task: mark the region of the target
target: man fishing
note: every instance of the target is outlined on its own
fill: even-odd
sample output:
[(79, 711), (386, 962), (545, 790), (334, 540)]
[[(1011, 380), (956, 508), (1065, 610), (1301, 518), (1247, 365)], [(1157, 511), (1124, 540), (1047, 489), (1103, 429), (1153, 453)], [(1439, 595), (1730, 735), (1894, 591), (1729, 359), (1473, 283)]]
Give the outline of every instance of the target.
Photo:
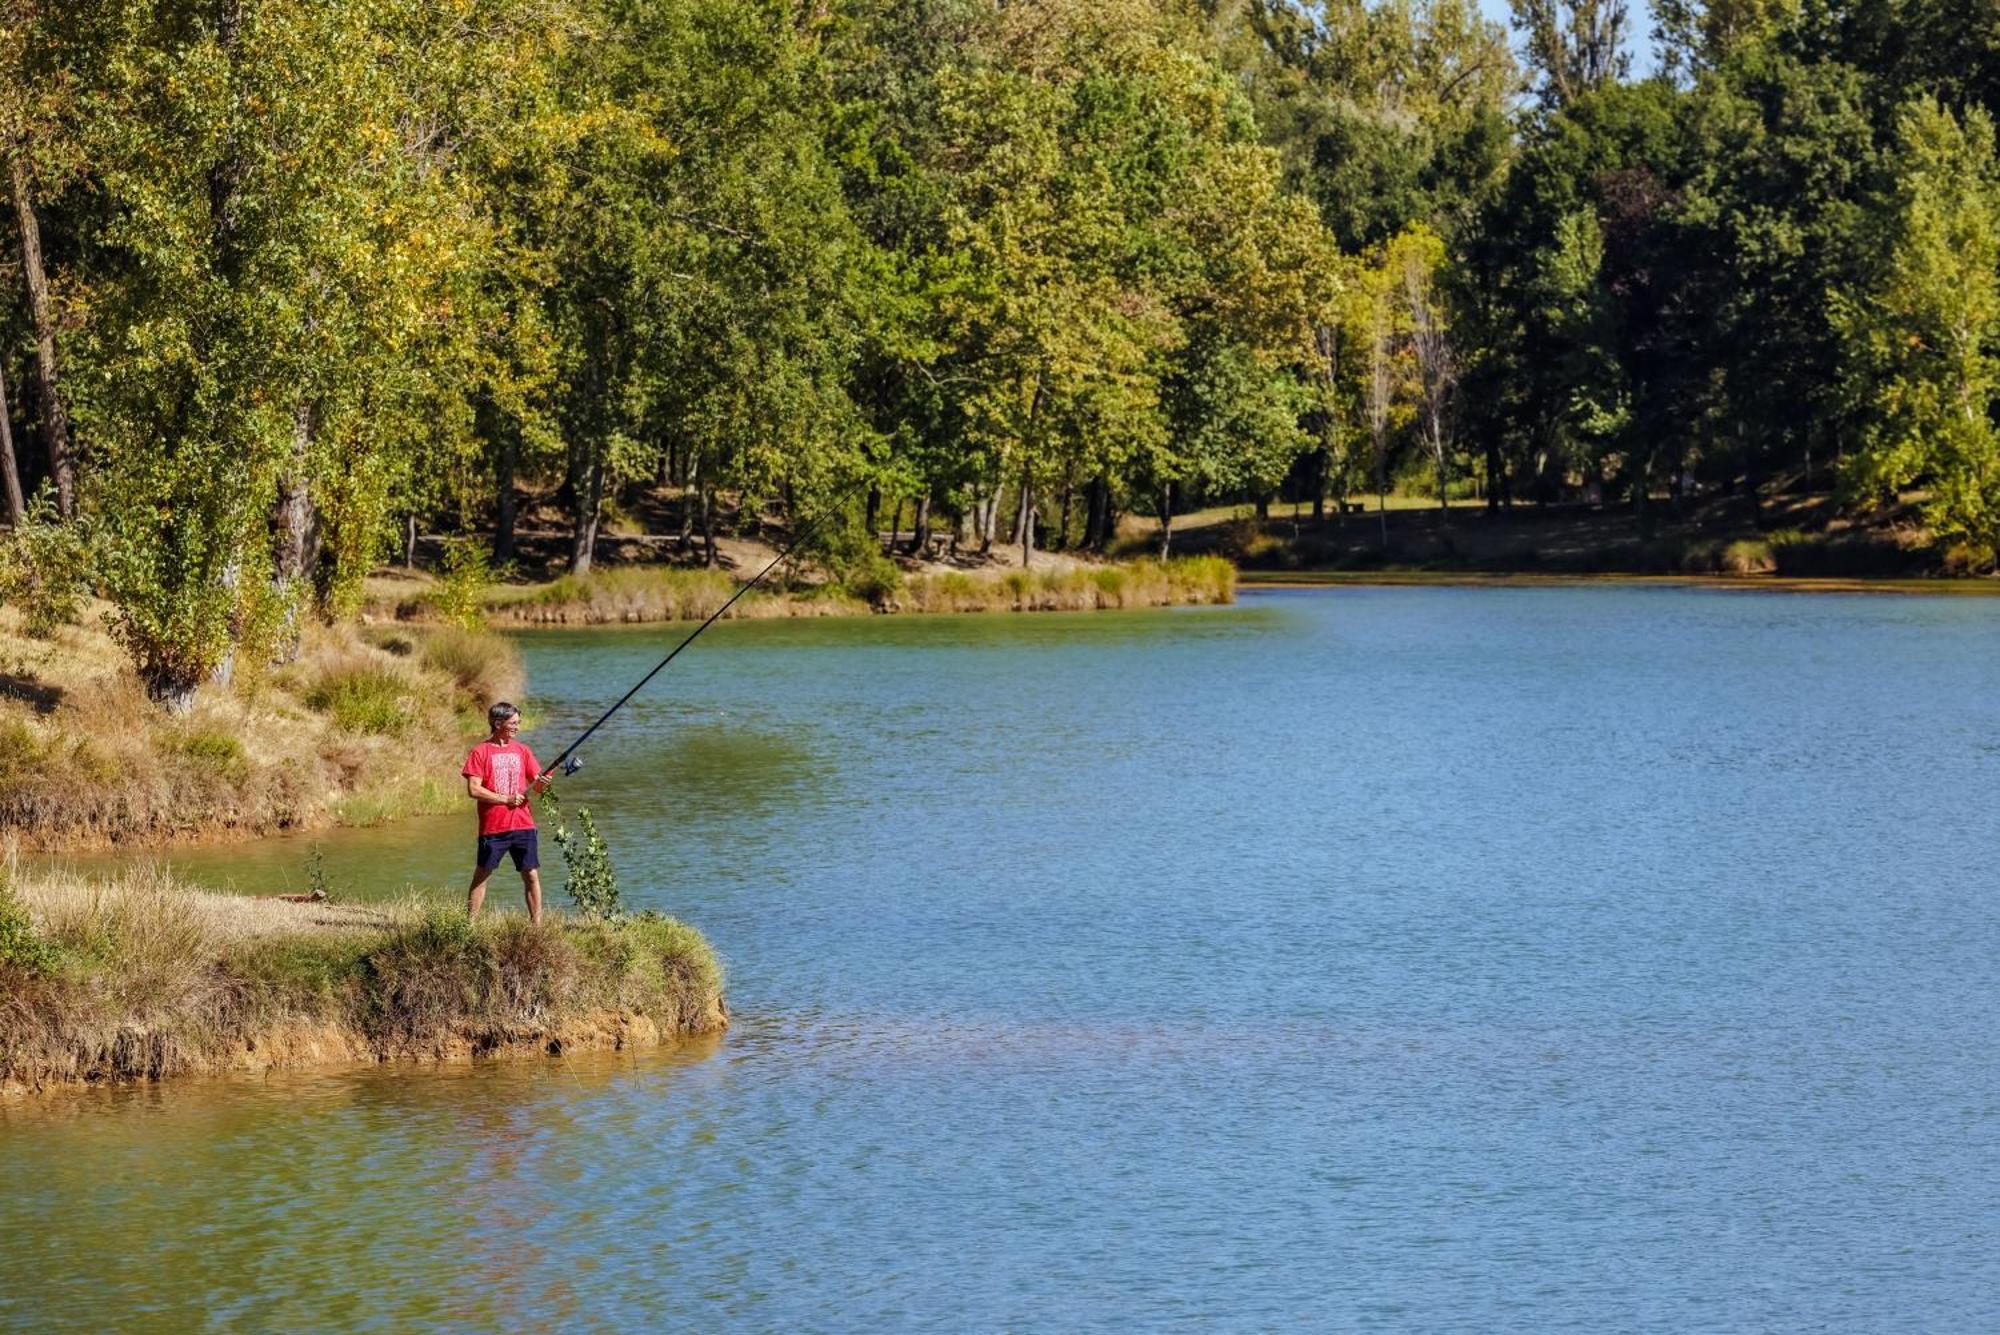
[(519, 712), (510, 702), (497, 702), (489, 708), (490, 738), (472, 748), (462, 769), (469, 797), (478, 802), (480, 824), (476, 865), (468, 895), (468, 917), (476, 917), (482, 905), (486, 883), (504, 855), (511, 855), (523, 878), (525, 896), (532, 922), (541, 922), (538, 837), (529, 803), (531, 793), (542, 794), (557, 775), (570, 776), (581, 768), (580, 748), (624, 705), (696, 639), (794, 553), (836, 508), (830, 507), (795, 536), (755, 577), (744, 583), (608, 709), (544, 771), (528, 747), (515, 740), (519, 730)]
[(540, 923), (542, 912), (537, 831), (530, 806), (530, 794), (545, 792), (550, 776), (543, 773), (531, 749), (516, 740), (520, 727), (519, 710), (512, 704), (501, 700), (488, 709), (490, 736), (472, 748), (462, 769), (469, 797), (478, 803), (479, 828), (476, 863), (468, 895), (468, 916), (476, 917), (483, 903), (486, 883), (503, 858), (510, 855), (523, 880), (525, 900), (532, 922)]

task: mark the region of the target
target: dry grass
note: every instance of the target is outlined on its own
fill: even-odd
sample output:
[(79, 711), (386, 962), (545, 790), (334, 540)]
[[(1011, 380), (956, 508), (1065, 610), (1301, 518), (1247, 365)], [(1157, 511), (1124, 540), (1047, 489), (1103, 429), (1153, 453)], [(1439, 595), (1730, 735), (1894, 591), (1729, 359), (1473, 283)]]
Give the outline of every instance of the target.
[[(486, 598), (485, 613), (490, 624), (518, 626), (619, 624), (704, 620), (729, 601), (739, 586), (738, 577), (726, 571), (655, 566), (624, 566), (598, 569), (585, 576), (563, 576), (542, 585), (495, 587)], [(790, 594), (762, 587), (744, 596), (730, 608), (729, 617), (757, 619), (866, 613), (870, 605), (827, 586), (804, 586)]]
[(926, 612), (1095, 610), (1232, 602), (1235, 594), (1236, 570), (1229, 562), (1216, 557), (1194, 557), (1158, 562), (1144, 559), (1120, 566), (1087, 567), (1045, 571), (1011, 571), (995, 579), (951, 573), (907, 580), (897, 597), (899, 610)]
[[(1098, 565), (1045, 556), (1049, 568), (916, 573), (871, 590), (868, 598), (835, 584), (804, 585), (785, 591), (758, 589), (730, 608), (731, 618), (809, 617), (894, 612), (935, 613), (1002, 611), (1091, 610), (1234, 601), (1235, 570), (1217, 556)], [(501, 625), (592, 625), (705, 619), (730, 598), (738, 579), (729, 572), (656, 566), (603, 568), (583, 577), (565, 576), (542, 585), (494, 587), (484, 603), (489, 622)], [(400, 598), (392, 608), (399, 618), (421, 620), (429, 614), (422, 598)]]
[(397, 647), (377, 646), (348, 628), (312, 628), (295, 663), (267, 673), (239, 669), (233, 686), (204, 686), (190, 714), (172, 718), (150, 704), (117, 647), (93, 624), (65, 627), (51, 642), (29, 638), (11, 609), (0, 609), (0, 828), (32, 848), (59, 849), (129, 842), (251, 836), (271, 830), (435, 808), (452, 799), (434, 778), (472, 732), (482, 731), (487, 691), (519, 687), (519, 660), (505, 640), (459, 632), (406, 635)]
[[(472, 925), (461, 912), (409, 903), (368, 908), (246, 899), (188, 890), (157, 870), (136, 870), (107, 883), (58, 874), (27, 879), (0, 870), (0, 1086), (153, 1079), (180, 1073), (327, 1059), (441, 1058), (521, 1047), (550, 1051), (589, 1035), (616, 1042), (711, 1031), (725, 1025), (720, 967), (705, 940), (683, 924), (657, 917), (611, 924), (497, 915)], [(286, 1045), (285, 1035), (317, 1034), (309, 1049)]]

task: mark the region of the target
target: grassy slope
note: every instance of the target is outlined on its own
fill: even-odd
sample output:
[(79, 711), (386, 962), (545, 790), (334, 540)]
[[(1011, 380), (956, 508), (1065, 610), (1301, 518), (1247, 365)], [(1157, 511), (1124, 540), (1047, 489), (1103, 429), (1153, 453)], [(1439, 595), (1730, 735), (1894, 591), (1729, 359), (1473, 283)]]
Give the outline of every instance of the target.
[(394, 1059), (444, 1059), (500, 1052), (637, 1045), (725, 1027), (721, 967), (701, 934), (669, 918), (629, 919), (618, 923), (497, 915), (469, 924), (462, 911), (409, 905), (365, 908), (250, 899), (186, 890), (156, 871), (136, 871), (108, 883), (55, 874), (26, 879), (0, 869), (0, 1087), (152, 1079), (183, 1073)]
[(240, 664), (231, 686), (208, 685), (186, 717), (172, 718), (148, 703), (122, 652), (103, 630), (101, 605), (48, 641), (26, 637), (14, 612), (0, 607), (0, 832), (29, 848), (72, 848), (111, 843), (250, 836), (277, 828), (376, 821), (457, 801), (448, 777), (467, 734), (483, 730), (479, 715), (488, 699), (519, 693), (522, 675), (513, 648), (498, 638), (440, 630), (372, 643), (350, 629), (310, 629), (297, 662), (261, 672)]

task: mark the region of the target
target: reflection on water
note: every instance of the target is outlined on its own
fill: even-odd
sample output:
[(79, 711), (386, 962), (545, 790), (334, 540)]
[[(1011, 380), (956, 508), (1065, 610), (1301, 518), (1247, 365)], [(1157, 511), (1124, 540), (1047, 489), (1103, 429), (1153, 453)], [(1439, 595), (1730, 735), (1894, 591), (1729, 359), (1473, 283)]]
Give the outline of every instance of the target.
[[(729, 958), (734, 1030), (691, 1048), (413, 1073), (400, 1069), (216, 1081), (0, 1105), (0, 1324), (24, 1328), (1130, 1328), (1985, 1328), (1996, 1318), (1989, 1170), (2000, 1133), (1991, 798), (2000, 757), (2000, 628), (1971, 600), (1735, 598), (1697, 590), (1353, 590), (1255, 595), (1242, 609), (1170, 614), (747, 623), (719, 628), (593, 743), (570, 797), (598, 810), (632, 899), (695, 921)], [(542, 723), (531, 741), (551, 756), (665, 651), (654, 629), (524, 636)], [(318, 837), (336, 879), (457, 894), (470, 844), (470, 817)], [(306, 840), (180, 858), (192, 875), (248, 887), (303, 868)]]

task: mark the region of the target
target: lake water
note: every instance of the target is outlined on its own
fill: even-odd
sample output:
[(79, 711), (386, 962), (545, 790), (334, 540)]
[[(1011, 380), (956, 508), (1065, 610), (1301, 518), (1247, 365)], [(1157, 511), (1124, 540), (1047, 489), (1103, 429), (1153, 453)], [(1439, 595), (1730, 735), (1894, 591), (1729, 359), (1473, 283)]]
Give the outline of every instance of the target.
[[(39, 1329), (869, 1329), (1972, 1330), (2000, 1326), (2000, 864), (1993, 835), (2000, 748), (2000, 604), (1964, 599), (1769, 596), (1674, 588), (1268, 591), (1222, 611), (724, 624), (675, 664), (593, 744), (571, 792), (599, 813), (631, 899), (697, 923), (728, 959), (733, 1030), (685, 1049), (439, 1070), (373, 1070), (77, 1093), (0, 1105), (0, 1325)], [(528, 740), (548, 757), (664, 651), (659, 627), (523, 638), (537, 703)], [(336, 890), (458, 889), (470, 853), (470, 816), (319, 838)], [(184, 860), (195, 876), (260, 892), (303, 884), (307, 843), (278, 840)]]

